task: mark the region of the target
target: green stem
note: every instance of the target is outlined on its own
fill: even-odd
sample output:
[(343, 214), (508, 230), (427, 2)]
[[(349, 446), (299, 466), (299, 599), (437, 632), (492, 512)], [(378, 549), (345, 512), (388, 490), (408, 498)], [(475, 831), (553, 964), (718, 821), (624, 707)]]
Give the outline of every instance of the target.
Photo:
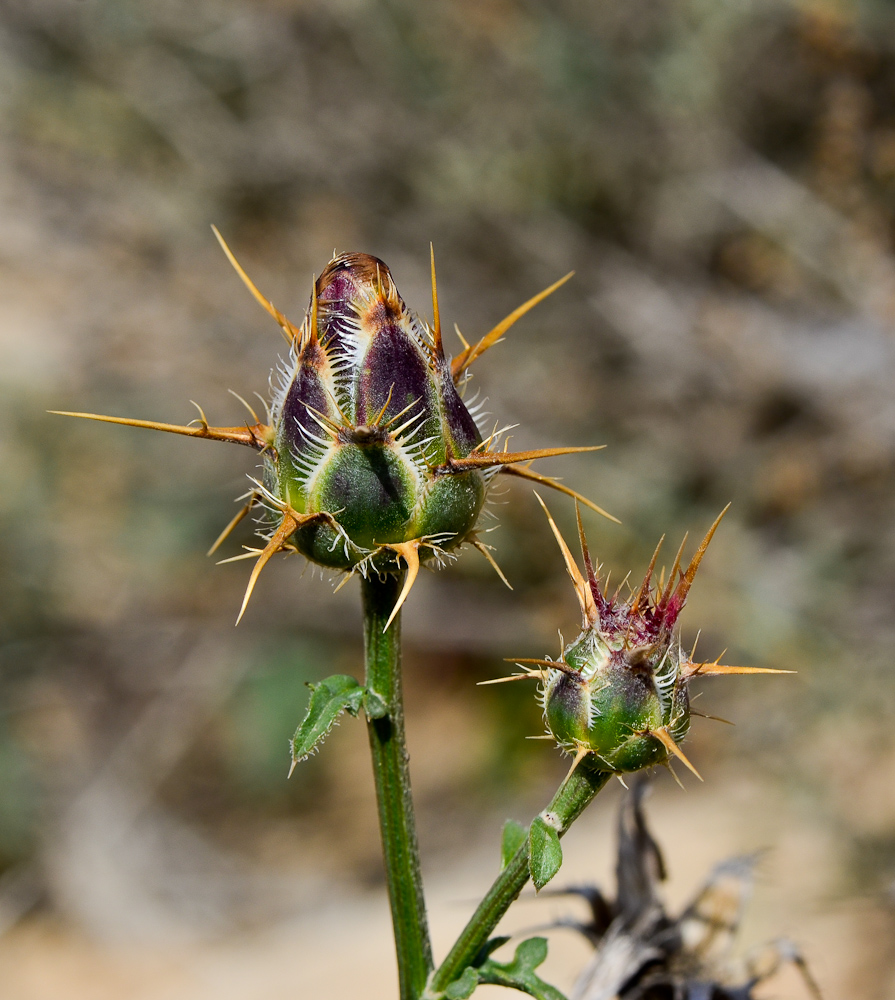
[[(434, 974), (429, 987), (430, 994), (438, 995), (472, 963), (510, 906), (519, 895), (529, 878), (529, 853), (527, 842), (515, 854), (494, 882), (444, 961)], [(585, 759), (564, 781), (541, 816), (551, 812), (555, 818), (551, 825), (555, 825), (561, 838), (612, 775), (594, 769)]]
[(382, 631), (398, 599), (404, 575), (373, 576), (362, 582), (367, 690), (381, 698), (383, 714), (377, 718), (367, 717), (379, 814), (380, 829), (397, 954), (401, 1000), (416, 1000), (421, 994), (433, 965), (419, 862), (419, 854), (411, 794), (408, 758), (405, 742), (400, 647), (400, 612), (386, 631)]

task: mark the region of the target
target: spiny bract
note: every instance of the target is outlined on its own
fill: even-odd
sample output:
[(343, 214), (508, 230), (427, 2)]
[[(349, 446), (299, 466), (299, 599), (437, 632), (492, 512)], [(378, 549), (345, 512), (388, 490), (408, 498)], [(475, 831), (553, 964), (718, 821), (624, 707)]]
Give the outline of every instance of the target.
[(691, 712), (687, 685), (694, 676), (753, 673), (779, 673), (784, 671), (693, 662), (683, 649), (676, 624), (705, 551), (727, 507), (708, 532), (685, 572), (680, 570), (683, 542), (664, 588), (654, 591), (650, 583), (659, 551), (658, 546), (642, 583), (627, 602), (607, 595), (593, 566), (579, 518), (579, 530), (586, 576), (581, 573), (550, 514), (546, 512), (579, 599), (583, 618), (581, 634), (564, 649), (560, 660), (516, 660), (525, 672), (502, 680), (530, 677), (540, 680), (540, 699), (548, 732), (563, 750), (576, 756), (576, 761), (593, 754), (599, 768), (622, 774), (665, 762), (672, 754), (697, 773), (678, 746), (689, 731)]
[(402, 606), (423, 560), (443, 560), (464, 543), (472, 544), (498, 568), (475, 531), (490, 480), (498, 471), (547, 485), (575, 497), (601, 513), (605, 512), (574, 492), (518, 463), (596, 448), (558, 448), (516, 453), (497, 449), (500, 429), (484, 439), (471, 409), (460, 399), (470, 365), (502, 337), (513, 323), (568, 279), (569, 274), (515, 310), (473, 346), (468, 343), (453, 361), (445, 356), (432, 257), (433, 326), (424, 323), (406, 307), (385, 264), (373, 256), (355, 252), (334, 256), (314, 284), (307, 315), (297, 328), (258, 291), (215, 230), (229, 259), (255, 297), (279, 323), (290, 344), (289, 358), (279, 366), (279, 381), (265, 425), (250, 408), (254, 422), (241, 427), (210, 427), (200, 409), (201, 420), (188, 427), (84, 413), (71, 415), (244, 444), (262, 453), (263, 481), (256, 481), (246, 504), (212, 548), (213, 552), (254, 505), (261, 505), (268, 513), (264, 547), (247, 552), (256, 559), (243, 604), (241, 618), (261, 569), (278, 550), (297, 551), (321, 566), (351, 573), (408, 573), (395, 612)]

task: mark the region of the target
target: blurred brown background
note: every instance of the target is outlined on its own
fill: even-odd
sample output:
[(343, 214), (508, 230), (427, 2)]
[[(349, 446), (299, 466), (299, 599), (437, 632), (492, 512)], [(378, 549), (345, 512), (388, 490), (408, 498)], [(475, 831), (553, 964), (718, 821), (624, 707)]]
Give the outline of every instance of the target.
[[(196, 398), (215, 424), (241, 421), (241, 405), (226, 392), (263, 393), (282, 343), (276, 327), (246, 294), (209, 232), (214, 221), (262, 290), (296, 321), (333, 247), (382, 256), (410, 306), (429, 314), (428, 241), (437, 249), (442, 318), (472, 338), (570, 268), (578, 274), (475, 367), (494, 418), (519, 423), (514, 448), (606, 442), (607, 451), (541, 465), (622, 518), (621, 528), (588, 514), (590, 542), (615, 579), (642, 572), (659, 535), (700, 534), (729, 499), (734, 505), (710, 550), (683, 621), (705, 658), (799, 670), (798, 677), (706, 680), (700, 708), (736, 721), (735, 729), (696, 719), (688, 750), (707, 782), (661, 776), (649, 810), (672, 871), (671, 898), (682, 901), (712, 864), (732, 852), (767, 848), (742, 945), (785, 934), (800, 942), (829, 997), (895, 998), (895, 688), (891, 682), (895, 553), (895, 4), (881, 0), (597, 0), (453, 0), (447, 3), (361, 0), (5, 0), (0, 8), (0, 456), (0, 992), (5, 999), (391, 997), (394, 976), (363, 725), (349, 718), (287, 784), (287, 740), (304, 709), (307, 680), (360, 669), (358, 595), (285, 558), (265, 572), (243, 624), (232, 628), (249, 566), (216, 566), (204, 557), (254, 468), (247, 450), (47, 416), (52, 407), (188, 422)], [(436, 944), (442, 952), (495, 871), (500, 822), (539, 809), (566, 766), (547, 745), (522, 739), (541, 730), (531, 688), (474, 686), (505, 669), (502, 657), (555, 655), (558, 626), (570, 638), (577, 624), (575, 600), (531, 490), (519, 483), (498, 498), (497, 556), (516, 590), (510, 594), (474, 553), (418, 584), (405, 616), (411, 751)], [(610, 877), (615, 785), (568, 838), (562, 880)], [(559, 931), (544, 975), (568, 988), (588, 950)], [(545, 900), (520, 904), (514, 927), (552, 920), (564, 906)], [(796, 979), (781, 977), (767, 995), (803, 996)], [(569, 530), (572, 506), (557, 497), (550, 506)], [(252, 538), (246, 526), (223, 555)]]

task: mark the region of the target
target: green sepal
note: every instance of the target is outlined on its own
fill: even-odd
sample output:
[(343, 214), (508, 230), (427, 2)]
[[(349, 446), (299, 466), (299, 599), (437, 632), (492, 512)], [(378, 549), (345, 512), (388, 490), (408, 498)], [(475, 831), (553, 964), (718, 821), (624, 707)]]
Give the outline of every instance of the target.
[(501, 844), (501, 870), (503, 870), (521, 847), (525, 844), (528, 837), (528, 831), (523, 825), (512, 819), (508, 819), (503, 826)]
[(536, 890), (543, 888), (558, 872), (562, 863), (562, 850), (557, 831), (539, 816), (533, 821), (529, 834), (529, 871)]
[[(470, 966), (465, 969), (462, 975), (446, 988), (443, 995), (448, 1000), (466, 1000), (478, 985), (496, 985), (518, 990), (540, 1000), (567, 1000), (563, 993), (540, 978), (534, 970), (546, 960), (548, 947), (546, 938), (534, 937), (520, 943), (511, 962), (502, 964), (487, 957), (478, 967)], [(497, 938), (495, 947), (505, 943), (506, 939)]]
[(343, 711), (348, 711), (352, 716), (356, 716), (364, 700), (365, 688), (349, 675), (335, 675), (315, 684), (309, 684), (312, 693), (306, 714), (291, 740), (292, 760), (296, 763), (309, 757), (328, 734)]

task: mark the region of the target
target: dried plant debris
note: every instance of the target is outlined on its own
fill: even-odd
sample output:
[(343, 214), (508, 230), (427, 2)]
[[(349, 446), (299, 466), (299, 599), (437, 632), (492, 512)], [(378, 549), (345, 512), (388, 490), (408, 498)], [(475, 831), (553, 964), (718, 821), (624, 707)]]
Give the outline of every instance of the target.
[(717, 866), (687, 906), (677, 916), (667, 913), (658, 888), (667, 875), (661, 851), (647, 827), (642, 805), (650, 782), (641, 776), (633, 782), (631, 793), (623, 799), (619, 817), (616, 896), (612, 900), (594, 885), (575, 886), (555, 894), (582, 896), (590, 906), (589, 920), (562, 919), (552, 926), (569, 927), (584, 935), (595, 947), (595, 953), (576, 983), (569, 1000), (752, 1000), (755, 987), (775, 974), (783, 964), (792, 963), (800, 972), (809, 996), (819, 1000), (821, 992), (796, 945), (782, 938), (738, 958), (733, 952), (736, 935), (751, 893), (757, 854), (730, 858)]

